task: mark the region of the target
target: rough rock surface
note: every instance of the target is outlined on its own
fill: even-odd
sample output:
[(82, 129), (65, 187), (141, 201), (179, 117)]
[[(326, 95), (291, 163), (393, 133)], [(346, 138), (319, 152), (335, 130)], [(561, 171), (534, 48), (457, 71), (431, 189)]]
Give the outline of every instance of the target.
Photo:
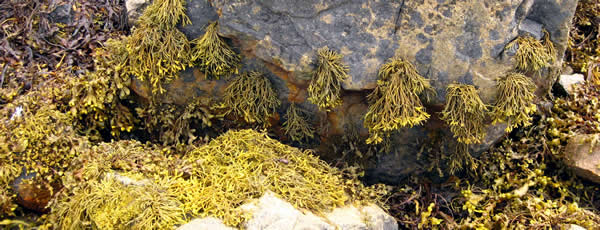
[(580, 134), (572, 137), (569, 140), (564, 153), (567, 160), (567, 164), (571, 167), (578, 176), (600, 184), (600, 134)]
[(127, 11), (128, 20), (128, 24), (133, 26), (136, 21), (141, 15), (143, 11), (152, 1), (153, 0), (126, 0), (125, 3), (125, 7)]
[[(482, 101), (492, 104), (495, 97), (495, 79), (505, 75), (514, 69), (514, 52), (503, 52), (506, 44), (521, 34), (527, 33), (540, 38), (544, 29), (549, 32), (559, 54), (563, 54), (566, 48), (569, 28), (577, 4), (577, 0), (470, 0), (460, 1), (438, 0), (396, 1), (372, 0), (313, 0), (305, 1), (281, 0), (277, 1), (227, 0), (190, 0), (187, 4), (188, 14), (192, 20), (192, 25), (181, 28), (190, 40), (201, 36), (207, 23), (212, 20), (218, 20), (220, 33), (243, 56), (242, 71), (257, 70), (265, 73), (274, 85), (283, 103), (278, 112), (281, 118), (290, 102), (296, 102), (304, 109), (312, 112), (313, 120), (319, 135), (316, 141), (323, 145), (331, 144), (332, 136), (344, 136), (350, 127), (359, 131), (360, 136), (368, 135), (362, 120), (368, 107), (366, 97), (376, 84), (378, 68), (389, 58), (397, 55), (413, 63), (421, 74), (430, 80), (438, 96), (424, 106), (433, 117), (421, 127), (403, 129), (394, 137), (392, 154), (383, 155), (376, 161), (381, 163), (371, 168), (373, 182), (382, 181), (392, 182), (419, 168), (414, 162), (414, 157), (420, 150), (423, 143), (429, 141), (429, 133), (441, 131), (451, 140), (452, 136), (445, 125), (436, 120), (445, 100), (446, 86), (453, 82), (472, 84), (479, 88)], [(317, 107), (307, 101), (307, 89), (315, 63), (315, 50), (325, 46), (344, 54), (343, 61), (348, 65), (350, 78), (343, 83), (344, 92), (342, 105), (327, 114), (318, 111)], [(170, 100), (179, 103), (184, 103), (197, 96), (219, 96), (227, 81), (206, 81), (200, 71), (188, 70), (168, 87)], [(489, 127), (489, 135), (484, 144), (471, 147), (474, 154), (483, 151), (503, 136), (498, 127)], [(544, 76), (534, 78), (539, 87), (538, 94), (546, 93), (558, 71), (544, 70)], [(138, 83), (133, 90), (144, 96), (149, 91)], [(399, 169), (398, 165), (409, 165), (410, 167)], [(554, 67), (561, 67), (560, 60)]]
[[(326, 213), (324, 218), (318, 217), (310, 212), (304, 213), (296, 209), (289, 203), (277, 197), (272, 192), (268, 192), (260, 198), (252, 202), (242, 205), (244, 212), (252, 214), (252, 218), (243, 224), (244, 229), (253, 230), (301, 230), (305, 229), (318, 230), (331, 230), (335, 229), (350, 230), (366, 230), (370, 229), (385, 230), (394, 230), (398, 229), (395, 219), (386, 213), (380, 208), (374, 205), (366, 206), (359, 208), (351, 206), (336, 208), (331, 213)], [(182, 226), (177, 230), (210, 229), (233, 229), (223, 224), (220, 220), (213, 218), (204, 218), (200, 219), (196, 219)]]
[(573, 87), (578, 84), (583, 84), (585, 81), (583, 74), (575, 73), (576, 74), (564, 75), (560, 75), (558, 82), (559, 87), (560, 85), (561, 90), (569, 94), (573, 91)]

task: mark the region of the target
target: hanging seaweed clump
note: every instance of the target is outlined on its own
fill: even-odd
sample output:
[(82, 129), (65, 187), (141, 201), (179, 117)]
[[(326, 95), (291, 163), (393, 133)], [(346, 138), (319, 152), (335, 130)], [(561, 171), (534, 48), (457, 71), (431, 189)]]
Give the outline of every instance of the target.
[(544, 35), (543, 42), (541, 42), (530, 35), (520, 36), (508, 44), (505, 48), (505, 50), (510, 50), (517, 49), (515, 56), (516, 60), (516, 68), (521, 71), (528, 72), (534, 72), (539, 70), (542, 68), (547, 67), (556, 60), (556, 51), (552, 42), (549, 37), (549, 33), (544, 30)]
[(191, 65), (191, 46), (185, 35), (175, 27), (179, 22), (183, 25), (189, 24), (190, 20), (185, 14), (185, 0), (156, 0), (146, 9), (138, 21), (138, 26), (134, 28), (132, 34), (125, 40), (127, 49), (130, 59), (131, 72), (142, 81), (149, 81), (153, 94), (161, 94), (165, 92), (163, 85), (178, 77), (178, 72)]
[(458, 84), (454, 83), (447, 86), (446, 103), (441, 119), (445, 121), (449, 125), (451, 130), (458, 142), (466, 144), (479, 144), (486, 135), (484, 121), (487, 110), (485, 105), (480, 99), (476, 88), (472, 85)]
[(312, 103), (318, 105), (320, 110), (325, 111), (329, 111), (342, 103), (341, 95), (342, 89), (341, 85), (344, 80), (348, 78), (348, 67), (342, 61), (342, 55), (325, 47), (317, 50), (318, 62), (318, 66), (308, 89), (308, 100)]
[(201, 38), (193, 40), (192, 43), (194, 47), (192, 51), (192, 60), (197, 63), (201, 71), (205, 72), (205, 77), (208, 78), (211, 76), (218, 79), (222, 76), (227, 76), (233, 74), (237, 74), (240, 61), (240, 56), (236, 54), (218, 34), (218, 22), (213, 22), (208, 25), (205, 33)]
[(536, 105), (534, 102), (535, 96), (534, 92), (536, 87), (532, 80), (521, 74), (517, 73), (510, 73), (510, 74), (498, 80), (498, 92), (495, 105), (491, 113), (493, 118), (493, 124), (500, 122), (507, 122), (508, 125), (505, 131), (509, 133), (513, 129), (519, 126), (527, 126), (531, 124), (532, 117), (531, 116), (536, 110)]
[(226, 87), (223, 100), (221, 107), (225, 108), (225, 112), (224, 115), (232, 114), (238, 117), (243, 118), (245, 122), (251, 124), (255, 123), (262, 124), (269, 127), (268, 118), (272, 117), (280, 103), (280, 101), (275, 90), (272, 86), (270, 81), (261, 73), (253, 71), (249, 73), (243, 73), (239, 76), (231, 81), (231, 83)]
[(205, 98), (199, 97), (194, 99), (184, 107), (169, 103), (163, 103), (159, 105), (152, 103), (147, 107), (143, 108), (136, 108), (136, 112), (144, 122), (143, 123), (147, 131), (156, 135), (156, 139), (160, 140), (164, 145), (177, 144), (191, 144), (196, 138), (195, 133), (200, 130), (196, 128), (204, 128), (212, 126), (212, 119), (216, 117), (211, 109), (212, 100)]
[(290, 137), (292, 141), (301, 142), (305, 140), (308, 140), (314, 137), (314, 129), (304, 116), (306, 116), (304, 112), (297, 108), (295, 103), (292, 103), (289, 107), (283, 118), (287, 120), (282, 125), (286, 135)]
[(129, 132), (133, 129), (135, 119), (129, 108), (123, 105), (122, 101), (127, 99), (130, 94), (129, 86), (131, 82), (131, 69), (128, 64), (129, 56), (122, 39), (109, 39), (102, 48), (98, 48), (94, 54), (95, 70), (87, 73), (74, 79), (70, 82), (71, 96), (69, 103), (70, 108), (69, 113), (80, 121), (84, 133), (98, 136), (98, 132), (102, 129), (110, 130), (112, 137), (118, 137), (120, 133), (124, 131)]
[(415, 125), (419, 125), (428, 118), (430, 114), (426, 113), (419, 96), (424, 90), (431, 87), (428, 80), (420, 76), (412, 64), (399, 58), (392, 58), (389, 62), (383, 65), (379, 71), (379, 78), (376, 89), (368, 96), (370, 104), (364, 123), (369, 130), (370, 136), (367, 140), (367, 144), (376, 144), (382, 142), (384, 137), (389, 136), (391, 132), (399, 129), (403, 127), (411, 127)]

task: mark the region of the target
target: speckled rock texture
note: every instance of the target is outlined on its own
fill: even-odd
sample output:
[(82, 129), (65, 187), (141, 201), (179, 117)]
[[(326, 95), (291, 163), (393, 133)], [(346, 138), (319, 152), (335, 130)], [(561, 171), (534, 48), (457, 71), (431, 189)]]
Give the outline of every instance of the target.
[[(362, 124), (368, 106), (366, 97), (376, 85), (378, 68), (388, 59), (396, 55), (413, 63), (421, 75), (431, 80), (437, 96), (424, 105), (432, 117), (424, 126), (401, 130), (392, 140), (392, 154), (381, 155), (371, 170), (373, 181), (395, 182), (407, 172), (413, 172), (419, 168), (412, 160), (425, 142), (429, 141), (429, 133), (442, 130), (450, 141), (452, 137), (445, 125), (437, 118), (444, 104), (447, 85), (454, 82), (473, 84), (480, 90), (480, 95), (484, 102), (490, 104), (494, 102), (496, 79), (514, 70), (514, 52), (504, 52), (505, 45), (521, 34), (530, 34), (541, 39), (543, 29), (548, 31), (557, 50), (559, 61), (552, 67), (532, 76), (538, 85), (538, 95), (546, 93), (556, 78), (567, 43), (569, 27), (577, 4), (576, 0), (393, 0), (308, 0), (304, 1), (288, 0), (189, 0), (186, 7), (193, 24), (180, 29), (191, 39), (201, 36), (207, 23), (212, 20), (218, 20), (220, 33), (243, 57), (241, 71), (256, 70), (264, 72), (276, 88), (283, 103), (278, 112), (281, 118), (290, 102), (296, 102), (304, 109), (310, 111), (319, 135), (317, 139), (320, 145), (331, 144), (332, 137), (346, 134), (348, 127), (356, 128), (363, 137), (369, 134)], [(316, 65), (316, 50), (324, 46), (344, 54), (343, 60), (349, 67), (349, 77), (343, 84), (343, 104), (327, 114), (318, 111), (317, 107), (307, 101), (307, 88)], [(182, 103), (195, 96), (219, 96), (227, 82), (223, 80), (207, 82), (200, 71), (188, 70), (168, 87), (170, 100)], [(490, 126), (488, 138), (482, 145), (472, 146), (472, 152), (482, 152), (504, 135), (501, 126)], [(143, 95), (146, 91), (139, 83), (133, 90)], [(413, 167), (398, 168), (405, 164)]]

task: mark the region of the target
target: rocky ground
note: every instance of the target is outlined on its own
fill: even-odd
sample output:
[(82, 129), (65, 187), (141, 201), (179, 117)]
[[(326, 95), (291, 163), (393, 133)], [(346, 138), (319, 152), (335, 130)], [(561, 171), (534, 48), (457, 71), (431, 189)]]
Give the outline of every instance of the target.
[[(600, 170), (600, 102), (600, 33), (600, 4), (597, 0), (449, 1), (332, 1), (126, 0), (77, 0), (33, 1), (8, 0), (0, 3), (0, 228), (5, 229), (234, 229), (596, 229), (600, 226), (599, 196)], [(394, 117), (400, 104), (413, 106), (420, 117)], [(456, 101), (463, 86), (474, 89), (464, 104)], [(459, 120), (461, 106), (468, 107), (467, 119)], [(397, 70), (413, 82), (394, 78)], [(413, 86), (392, 92), (391, 87), (404, 84)]]

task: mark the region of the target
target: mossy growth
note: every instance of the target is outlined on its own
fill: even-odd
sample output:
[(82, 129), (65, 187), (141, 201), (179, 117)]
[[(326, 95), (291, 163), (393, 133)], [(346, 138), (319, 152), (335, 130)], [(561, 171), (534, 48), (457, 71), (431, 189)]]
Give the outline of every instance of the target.
[(112, 136), (118, 137), (120, 133), (124, 131), (129, 132), (133, 129), (135, 119), (128, 107), (124, 106), (121, 102), (127, 99), (130, 94), (129, 86), (131, 82), (130, 73), (131, 69), (128, 65), (129, 56), (122, 39), (109, 39), (102, 48), (98, 48), (94, 54), (95, 70), (73, 79), (69, 83), (70, 92), (71, 92), (69, 104), (70, 107), (69, 114), (80, 121), (83, 132), (91, 136), (98, 134), (99, 130), (106, 129), (111, 131)]
[(428, 80), (419, 75), (414, 66), (410, 63), (399, 58), (395, 57), (390, 60), (379, 69), (379, 77), (376, 88), (368, 97), (370, 103), (369, 108), (364, 120), (364, 125), (369, 129), (370, 137), (366, 140), (367, 144), (376, 144), (383, 141), (383, 137), (388, 137), (390, 133), (403, 127), (409, 127), (422, 124), (429, 116), (421, 102), (419, 96), (424, 90), (431, 87)]
[(342, 101), (341, 97), (342, 89), (341, 83), (348, 78), (348, 66), (342, 62), (342, 55), (325, 47), (317, 50), (318, 62), (318, 66), (315, 72), (308, 88), (308, 100), (312, 103), (318, 105), (319, 109), (323, 111), (329, 111), (333, 108), (341, 105)]
[(53, 202), (49, 221), (54, 229), (85, 229), (95, 226), (102, 226), (115, 229), (132, 228), (164, 229), (183, 224), (191, 218), (212, 217), (223, 219), (227, 225), (237, 226), (250, 217), (239, 208), (241, 204), (261, 196), (267, 191), (272, 191), (298, 208), (307, 209), (316, 213), (321, 213), (336, 207), (355, 202), (379, 202), (384, 191), (382, 187), (364, 187), (353, 170), (343, 171), (332, 167), (320, 160), (309, 151), (304, 151), (282, 144), (263, 133), (252, 130), (229, 131), (200, 147), (191, 147), (182, 155), (169, 149), (131, 141), (122, 141), (102, 144), (82, 149), (78, 158), (73, 161), (71, 170), (64, 179), (65, 189)]
[(269, 126), (268, 119), (273, 116), (276, 111), (276, 108), (280, 105), (280, 101), (275, 90), (268, 79), (261, 73), (253, 71), (249, 73), (243, 73), (232, 80), (225, 90), (223, 100), (220, 107), (225, 109), (224, 115), (232, 114), (233, 115), (243, 119), (247, 123), (252, 124), (257, 123), (265, 126)]
[(184, 25), (190, 22), (185, 13), (185, 0), (155, 0), (144, 12), (138, 21), (138, 25), (133, 30), (131, 35), (124, 40), (129, 58), (129, 64), (131, 67), (131, 72), (142, 81), (149, 81), (153, 94), (161, 94), (165, 92), (163, 85), (178, 77), (178, 72), (192, 65), (191, 46), (185, 35), (175, 27), (180, 22)]
[(192, 59), (199, 67), (199, 69), (205, 73), (205, 77), (208, 78), (211, 76), (218, 79), (222, 76), (227, 76), (233, 74), (237, 75), (240, 61), (240, 56), (234, 52), (218, 34), (218, 22), (212, 22), (206, 28), (206, 32), (201, 38), (193, 40), (192, 43), (194, 47), (192, 51)]
[(508, 125), (505, 131), (509, 132), (520, 126), (524, 127), (530, 125), (532, 119), (531, 115), (536, 112), (535, 93), (536, 86), (532, 80), (522, 74), (516, 73), (509, 73), (508, 75), (499, 79), (497, 87), (498, 90), (495, 104), (491, 113), (493, 120), (493, 124), (500, 122), (507, 122)]
[(542, 42), (529, 35), (519, 36), (505, 47), (505, 50), (517, 49), (515, 56), (516, 60), (516, 68), (521, 71), (528, 72), (536, 72), (542, 68), (547, 67), (556, 60), (556, 51), (550, 37), (549, 33), (544, 30), (544, 37)]
[(451, 130), (458, 142), (466, 144), (476, 144), (481, 142), (486, 134), (484, 121), (487, 110), (486, 106), (481, 100), (475, 87), (471, 85), (453, 83), (447, 86), (446, 102), (441, 118), (443, 120), (449, 125)]
[(307, 113), (298, 108), (295, 103), (291, 103), (284, 117), (286, 120), (282, 125), (286, 135), (290, 137), (292, 141), (301, 142), (313, 138), (315, 130), (305, 117)]

